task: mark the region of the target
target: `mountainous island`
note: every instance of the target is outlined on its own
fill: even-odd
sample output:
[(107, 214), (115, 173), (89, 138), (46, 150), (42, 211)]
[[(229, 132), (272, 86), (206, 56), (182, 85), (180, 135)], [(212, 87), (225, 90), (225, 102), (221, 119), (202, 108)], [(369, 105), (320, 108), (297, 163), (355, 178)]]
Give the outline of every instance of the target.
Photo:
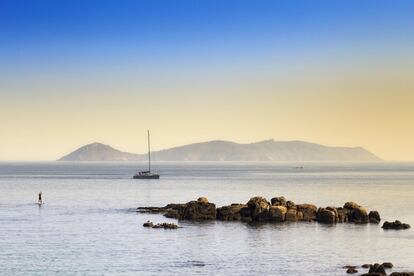
[[(375, 161), (382, 161), (379, 157), (361, 147), (332, 147), (301, 141), (280, 141), (268, 140), (247, 144), (243, 144), (227, 141), (216, 140), (213, 141), (191, 144), (153, 152), (151, 154), (152, 160), (157, 161), (352, 161), (356, 162)], [(109, 146), (99, 143), (93, 143), (84, 146), (62, 157), (57, 161), (143, 161), (147, 160), (147, 154), (137, 154), (120, 151)]]

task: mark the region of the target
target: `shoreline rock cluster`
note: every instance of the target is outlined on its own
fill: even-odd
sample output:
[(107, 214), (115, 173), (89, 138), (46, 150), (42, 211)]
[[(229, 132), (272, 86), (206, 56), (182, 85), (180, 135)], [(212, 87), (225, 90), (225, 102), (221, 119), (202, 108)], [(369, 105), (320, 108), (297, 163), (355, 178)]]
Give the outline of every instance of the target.
[(291, 222), (304, 221), (308, 222), (315, 221), (319, 223), (329, 224), (342, 223), (356, 223), (360, 224), (373, 223), (379, 224), (381, 220), (380, 215), (377, 211), (368, 211), (357, 203), (351, 202), (347, 202), (341, 207), (318, 207), (312, 204), (296, 204), (282, 196), (272, 198), (270, 202), (263, 197), (256, 196), (251, 198), (246, 204), (234, 203), (230, 205), (217, 208), (215, 204), (209, 202), (207, 198), (201, 197), (197, 200), (182, 204), (169, 204), (163, 207), (138, 207), (137, 212), (148, 213), (163, 213), (165, 217), (181, 220), (212, 220), (233, 221), (256, 222)]
[[(377, 263), (373, 264), (364, 264), (360, 267), (364, 269), (369, 269), (367, 273), (361, 274), (361, 276), (384, 276), (388, 275), (386, 271), (387, 270), (391, 269), (395, 266), (390, 262), (385, 262), (381, 264)], [(358, 266), (353, 266), (347, 265), (342, 268), (347, 269), (345, 273), (352, 274), (358, 273), (358, 269), (357, 271)], [(392, 272), (389, 276), (414, 276), (414, 272)]]
[(392, 229), (390, 230), (405, 230), (410, 228), (410, 225), (405, 223), (400, 222), (399, 220), (395, 220), (394, 222), (387, 222), (389, 221), (384, 222), (383, 226), (381, 227), (386, 230)]

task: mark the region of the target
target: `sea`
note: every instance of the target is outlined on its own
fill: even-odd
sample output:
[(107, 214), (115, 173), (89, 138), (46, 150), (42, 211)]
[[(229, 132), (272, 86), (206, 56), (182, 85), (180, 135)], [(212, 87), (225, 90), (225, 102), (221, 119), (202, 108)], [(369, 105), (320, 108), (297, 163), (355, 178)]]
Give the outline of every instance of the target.
[[(299, 162), (293, 163), (169, 162), (154, 162), (153, 167), (162, 175), (160, 180), (133, 180), (132, 175), (138, 170), (145, 169), (146, 163), (2, 162), (0, 166), (0, 275), (347, 275), (343, 266), (370, 263), (393, 262), (396, 271), (414, 271), (414, 229), (396, 231), (384, 230), (377, 224), (358, 225), (352, 224), (324, 225), (312, 222), (251, 224), (240, 222), (206, 221), (194, 222), (169, 219), (157, 214), (136, 213), (137, 206), (163, 206), (169, 203), (184, 203), (204, 196), (218, 206), (247, 202), (252, 196), (263, 196), (269, 200), (276, 196), (283, 196), (297, 203), (312, 203), (318, 206), (341, 206), (348, 201), (354, 201), (370, 210), (378, 210), (383, 221), (397, 219), (414, 226), (414, 163), (315, 163)], [(155, 222), (175, 222), (181, 227), (175, 230), (143, 228), (142, 224), (148, 220)], [(44, 205), (40, 207), (36, 204), (39, 191), (43, 193)], [(367, 270), (357, 268), (361, 274)]]

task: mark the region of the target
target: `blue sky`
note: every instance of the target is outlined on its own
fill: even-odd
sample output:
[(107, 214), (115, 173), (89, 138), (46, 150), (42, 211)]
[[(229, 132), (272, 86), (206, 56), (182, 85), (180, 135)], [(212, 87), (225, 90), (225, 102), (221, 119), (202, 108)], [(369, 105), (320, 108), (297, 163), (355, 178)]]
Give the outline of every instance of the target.
[[(364, 146), (386, 159), (414, 159), (413, 135), (408, 118), (412, 115), (414, 67), (414, 1), (356, 0), (333, 1), (229, 0), (154, 0), (148, 1), (81, 0), (61, 1), (0, 0), (0, 121), (5, 133), (0, 150), (3, 159), (51, 159), (88, 142), (103, 142), (125, 150), (138, 152), (144, 149), (145, 143), (136, 143), (136, 138), (149, 127), (154, 134), (154, 142), (160, 148), (213, 139), (223, 139), (245, 142), (271, 138), (278, 140), (299, 139), (331, 145)], [(36, 151), (54, 144), (49, 151)], [(394, 148), (394, 141), (398, 141), (399, 149)], [(134, 123), (141, 127), (131, 129)], [(156, 142), (157, 137), (167, 137)]]

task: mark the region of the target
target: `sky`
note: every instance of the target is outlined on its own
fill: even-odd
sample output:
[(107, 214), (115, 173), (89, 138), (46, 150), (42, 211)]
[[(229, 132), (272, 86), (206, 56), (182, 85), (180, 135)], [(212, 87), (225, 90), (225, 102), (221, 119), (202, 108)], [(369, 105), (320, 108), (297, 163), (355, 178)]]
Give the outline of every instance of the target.
[(137, 153), (146, 152), (146, 129), (151, 129), (153, 151), (184, 144), (218, 139), (246, 143), (268, 139), (283, 140), (302, 140), (332, 146), (362, 146), (386, 160), (407, 161), (414, 159), (414, 1), (356, 0), (299, 1), (295, 0), (91, 0), (0, 0), (0, 160), (54, 160), (83, 145), (94, 142), (109, 144), (118, 149)]

